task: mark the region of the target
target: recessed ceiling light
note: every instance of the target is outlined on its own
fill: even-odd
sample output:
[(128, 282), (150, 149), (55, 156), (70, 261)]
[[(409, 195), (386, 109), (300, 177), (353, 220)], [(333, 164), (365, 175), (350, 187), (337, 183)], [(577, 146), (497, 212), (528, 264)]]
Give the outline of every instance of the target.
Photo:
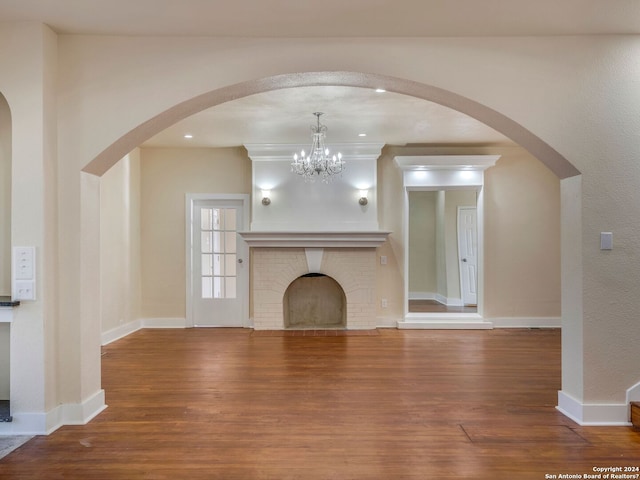
[(185, 134), (184, 137), (186, 139), (192, 139), (193, 137), (193, 135), (191, 134)]
[(365, 137), (368, 135), (365, 133), (361, 133), (357, 136), (361, 137)]
[(382, 88), (379, 88), (375, 89), (375, 92), (378, 93), (385, 93), (386, 91), (386, 90)]

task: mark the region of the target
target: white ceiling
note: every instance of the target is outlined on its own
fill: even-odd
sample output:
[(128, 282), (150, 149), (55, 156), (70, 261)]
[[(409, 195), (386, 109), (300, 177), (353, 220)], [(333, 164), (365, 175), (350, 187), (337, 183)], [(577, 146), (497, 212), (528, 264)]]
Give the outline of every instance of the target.
[[(318, 2), (297, 0), (0, 0), (0, 21), (35, 21), (45, 23), (61, 34), (254, 36), (317, 37), (336, 36), (497, 36), (520, 35), (631, 34), (640, 34), (640, 0), (325, 0)], [(307, 143), (310, 138), (309, 125), (315, 122), (314, 111), (324, 111), (323, 122), (328, 126), (327, 143), (371, 142), (398, 145), (412, 143), (507, 143), (507, 139), (497, 132), (463, 114), (429, 102), (391, 93), (377, 94), (373, 90), (341, 87), (309, 87), (275, 91), (243, 98), (213, 108), (184, 120), (146, 142), (146, 146), (232, 146), (253, 143)], [(183, 138), (184, 133), (194, 134), (189, 142)]]
[[(328, 127), (327, 140), (328, 144), (345, 143), (376, 143), (394, 145), (417, 143), (459, 144), (482, 143), (502, 144), (511, 142), (507, 138), (489, 127), (461, 113), (434, 103), (395, 93), (377, 93), (370, 88), (335, 87), (304, 87), (274, 91), (249, 96), (217, 106), (185, 119), (145, 142), (144, 146), (170, 147), (175, 146), (223, 147), (255, 143), (278, 143), (301, 144), (310, 143), (311, 137), (310, 125), (317, 123), (313, 112), (324, 112), (321, 122)], [(194, 137), (188, 140), (183, 137), (188, 133)], [(367, 137), (359, 137), (364, 132)]]

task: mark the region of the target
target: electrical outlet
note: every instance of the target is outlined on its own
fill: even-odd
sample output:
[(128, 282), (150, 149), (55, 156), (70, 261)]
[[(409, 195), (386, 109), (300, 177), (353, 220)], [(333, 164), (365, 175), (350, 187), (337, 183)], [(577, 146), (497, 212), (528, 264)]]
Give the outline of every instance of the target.
[(380, 264), (382, 265), (386, 265), (387, 263), (387, 256), (383, 255), (381, 255), (380, 258)]
[(35, 300), (35, 287), (33, 281), (16, 281), (15, 284), (14, 300), (22, 301), (23, 300)]
[(384, 299), (381, 299), (381, 307), (383, 308), (387, 308), (388, 306), (388, 302), (386, 298), (382, 298)]

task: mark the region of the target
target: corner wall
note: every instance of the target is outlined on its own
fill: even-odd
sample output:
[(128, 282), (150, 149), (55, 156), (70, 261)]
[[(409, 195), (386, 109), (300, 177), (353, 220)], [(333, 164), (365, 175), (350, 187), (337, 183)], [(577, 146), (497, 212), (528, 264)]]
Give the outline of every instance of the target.
[(141, 318), (169, 318), (186, 319), (185, 213), (186, 193), (226, 193), (251, 194), (251, 163), (244, 148), (141, 148), (141, 283)]
[(11, 295), (11, 289), (11, 177), (11, 163), (12, 159), (11, 152), (11, 135), (12, 135), (10, 110), (5, 98), (0, 91), (0, 295)]
[(100, 264), (101, 330), (103, 334), (140, 319), (140, 298), (141, 286), (140, 263), (140, 154), (138, 148), (115, 165), (100, 178), (100, 224), (101, 260)]
[[(483, 274), (485, 291), (483, 317), (497, 322), (543, 320), (558, 324), (561, 315), (560, 300), (560, 186), (558, 178), (536, 159), (519, 147), (513, 146), (478, 147), (413, 147), (412, 153), (428, 155), (501, 154), (501, 159), (485, 172), (484, 198), (485, 266)], [(396, 278), (402, 286), (402, 270), (404, 263), (404, 232), (401, 224), (402, 212), (402, 181), (392, 158), (407, 150), (400, 147), (388, 147), (379, 161), (380, 219), (381, 229), (393, 231), (388, 242), (379, 249), (379, 254), (393, 255), (386, 266), (379, 266), (378, 298), (389, 298), (388, 309), (378, 309), (378, 315), (391, 316), (399, 320), (404, 317), (404, 293), (387, 279)]]

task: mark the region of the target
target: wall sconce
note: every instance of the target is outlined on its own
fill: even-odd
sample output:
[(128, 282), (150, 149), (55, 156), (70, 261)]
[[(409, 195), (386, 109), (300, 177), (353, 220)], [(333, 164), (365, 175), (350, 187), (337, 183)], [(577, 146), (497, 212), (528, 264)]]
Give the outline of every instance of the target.
[(367, 199), (368, 194), (368, 190), (360, 190), (360, 197), (358, 203), (362, 206), (364, 206), (368, 204), (368, 197)]
[(262, 190), (262, 203), (264, 206), (268, 206), (271, 202), (270, 196), (271, 192), (270, 190)]

